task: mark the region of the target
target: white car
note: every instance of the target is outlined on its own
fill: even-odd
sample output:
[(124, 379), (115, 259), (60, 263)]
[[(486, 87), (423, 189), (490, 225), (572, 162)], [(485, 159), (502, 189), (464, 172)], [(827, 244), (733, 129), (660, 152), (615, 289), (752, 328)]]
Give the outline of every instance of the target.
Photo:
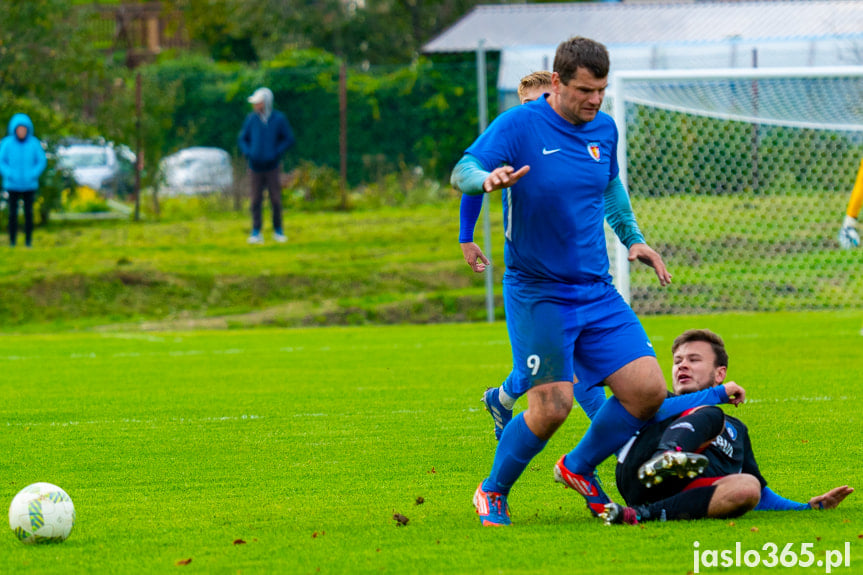
[(160, 163), (160, 174), (159, 187), (160, 193), (167, 195), (187, 195), (230, 190), (233, 186), (233, 168), (230, 154), (223, 149), (212, 147), (191, 147), (179, 151), (162, 159)]
[(62, 166), (71, 170), (76, 183), (80, 186), (85, 186), (102, 193), (109, 197), (126, 195), (132, 192), (134, 187), (134, 169), (136, 156), (128, 147), (109, 143), (80, 142), (58, 146), (56, 151), (59, 162)]

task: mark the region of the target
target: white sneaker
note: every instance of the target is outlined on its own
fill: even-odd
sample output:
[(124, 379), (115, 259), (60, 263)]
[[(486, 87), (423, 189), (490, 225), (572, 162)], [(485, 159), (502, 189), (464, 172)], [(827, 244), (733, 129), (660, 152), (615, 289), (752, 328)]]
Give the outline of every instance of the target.
[(252, 233), (247, 240), (248, 245), (249, 244), (263, 244), (264, 242), (263, 236), (259, 233)]
[(282, 233), (278, 232), (274, 233), (274, 240), (279, 243), (285, 243), (287, 240), (287, 236)]

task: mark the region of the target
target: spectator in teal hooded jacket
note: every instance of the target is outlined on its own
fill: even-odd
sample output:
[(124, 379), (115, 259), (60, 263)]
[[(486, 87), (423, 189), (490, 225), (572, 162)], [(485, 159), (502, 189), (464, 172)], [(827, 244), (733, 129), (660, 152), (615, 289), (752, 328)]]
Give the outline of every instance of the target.
[(3, 189), (8, 193), (9, 209), (9, 223), (8, 227), (11, 247), (16, 245), (18, 221), (18, 206), (19, 200), (23, 203), (25, 222), (25, 240), (27, 248), (32, 245), (33, 218), (34, 197), (39, 187), (39, 179), (46, 166), (46, 157), (41, 143), (33, 134), (33, 123), (27, 114), (18, 113), (11, 118), (8, 128), (8, 134), (0, 143), (0, 177), (2, 177)]

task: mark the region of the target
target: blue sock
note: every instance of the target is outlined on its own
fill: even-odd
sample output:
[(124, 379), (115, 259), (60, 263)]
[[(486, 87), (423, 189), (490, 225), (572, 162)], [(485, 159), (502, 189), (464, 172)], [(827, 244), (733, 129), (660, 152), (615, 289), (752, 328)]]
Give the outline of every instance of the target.
[(597, 466), (618, 450), (638, 431), (647, 423), (629, 414), (616, 397), (612, 396), (605, 402), (595, 415), (589, 428), (576, 447), (565, 458), (564, 464), (570, 472), (584, 475), (593, 473)]
[(598, 385), (587, 388), (581, 382), (573, 384), (574, 398), (581, 407), (589, 419), (592, 420), (606, 400), (605, 392), (603, 387)]
[(490, 477), (483, 482), (483, 490), (506, 495), (532, 459), (544, 448), (547, 442), (538, 438), (529, 428), (526, 423), (522, 412), (517, 415), (505, 428), (498, 444)]

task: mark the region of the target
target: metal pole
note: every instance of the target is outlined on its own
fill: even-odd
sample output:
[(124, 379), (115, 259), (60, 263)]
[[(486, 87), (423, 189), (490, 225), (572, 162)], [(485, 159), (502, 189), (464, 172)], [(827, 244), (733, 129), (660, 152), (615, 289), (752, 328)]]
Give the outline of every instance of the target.
[[(625, 82), (619, 75), (614, 75), (611, 80), (610, 89), (613, 105), (613, 116), (618, 128), (618, 147), (617, 151), (619, 170), (619, 177), (624, 187), (628, 189), (627, 141), (626, 136), (626, 124), (624, 94), (625, 90)], [(627, 249), (615, 234), (615, 278), (616, 288), (626, 302), (631, 304), (630, 264), (628, 260), (629, 253)]]
[[(484, 48), (485, 40), (479, 39), (476, 55), (477, 69), (477, 77), (479, 134), (483, 133), (488, 124), (487, 88), (486, 69), (486, 53)], [(490, 199), (488, 194), (483, 194), (483, 218), (484, 252), (491, 261), (492, 246), (490, 216)], [(488, 265), (485, 271), (485, 277), (487, 322), (491, 323), (495, 320), (494, 303), (494, 289), (493, 265)]]

